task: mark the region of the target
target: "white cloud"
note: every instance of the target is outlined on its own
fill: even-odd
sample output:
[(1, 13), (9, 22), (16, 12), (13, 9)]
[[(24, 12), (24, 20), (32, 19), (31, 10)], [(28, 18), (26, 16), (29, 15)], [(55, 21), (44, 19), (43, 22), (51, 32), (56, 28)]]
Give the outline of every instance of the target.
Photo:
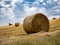
[(4, 6), (8, 8), (10, 6), (11, 5), (6, 5)]
[(53, 1), (57, 1), (59, 0), (55, 0)]
[[(3, 8), (2, 7), (0, 12), (3, 14), (2, 17), (6, 17), (12, 21), (18, 20), (15, 18), (14, 12), (15, 8), (15, 5), (16, 7), (15, 3), (21, 3), (25, 0), (10, 0), (11, 2), (12, 3), (8, 5), (4, 5), (6, 4), (4, 2), (9, 0), (2, 0), (0, 3)], [(10, 5), (11, 5), (13, 7), (9, 8)], [(0, 17), (1, 17), (1, 16), (0, 15)]]
[[(33, 3), (32, 5), (31, 3), (32, 7), (31, 8), (29, 3), (28, 5), (29, 2), (24, 2), (27, 4), (23, 4), (21, 5), (25, 8), (23, 9), (25, 10), (21, 11), (16, 10), (16, 14), (17, 13), (20, 15), (22, 15), (22, 19), (20, 16), (19, 20), (16, 19), (14, 13), (15, 7), (16, 7), (15, 3), (19, 3), (19, 4), (23, 2), (25, 0), (10, 0), (12, 1), (10, 5), (13, 7), (11, 8), (9, 8), (9, 5), (5, 5), (2, 1), (1, 4), (4, 5), (2, 6), (6, 8), (2, 8), (2, 11), (1, 12), (5, 15), (3, 16), (7, 16), (11, 21), (18, 22), (16, 21), (20, 22), (19, 21), (22, 23), (25, 17), (29, 15), (31, 15), (37, 13), (42, 13), (46, 15), (47, 16), (51, 15), (49, 14), (50, 10), (52, 12), (51, 10), (54, 8), (48, 10), (49, 12), (47, 12), (45, 7), (37, 7), (41, 4), (38, 3), (43, 2), (43, 0), (37, 0), (34, 2)], [(51, 4), (52, 2), (52, 0), (48, 0), (47, 3)], [(46, 5), (46, 3), (41, 3), (44, 5)], [(58, 10), (54, 10), (58, 12), (60, 11)], [(60, 4), (59, 2), (58, 0), (58, 4)], [(51, 18), (52, 14), (51, 16), (48, 18)], [(55, 0), (55, 1), (56, 1), (57, 0)], [(36, 7), (36, 5), (37, 5), (37, 6)], [(56, 7), (57, 7), (57, 6), (56, 5)]]
[(32, 4), (34, 6), (30, 7), (29, 8), (29, 4), (24, 4), (23, 7), (24, 5), (24, 10), (23, 12), (22, 10), (23, 14), (21, 12), (20, 15), (24, 15), (22, 16), (24, 17), (20, 18), (20, 22), (23, 23), (24, 18), (28, 16), (28, 15), (32, 15), (38, 13), (42, 13), (46, 15), (47, 16), (48, 16), (46, 10), (47, 9), (43, 7), (39, 8), (39, 7)]
[(30, 7), (29, 8), (29, 4), (25, 4), (24, 7), (24, 11), (26, 15), (30, 15), (36, 13), (42, 13), (46, 14), (46, 9), (43, 7), (39, 7), (32, 4), (34, 6)]
[(16, 5), (14, 4), (16, 3), (21, 3), (25, 0), (12, 0), (11, 6), (12, 5), (14, 9)]
[[(57, 15), (55, 16), (60, 15), (60, 5), (57, 5), (53, 7), (48, 10), (47, 11), (50, 16)], [(58, 2), (57, 1), (57, 3), (58, 3)]]
[(48, 0), (47, 3), (51, 4), (53, 1), (52, 0)]
[(1, 13), (5, 14), (2, 16), (5, 16), (10, 19), (10, 20), (15, 19), (15, 14), (14, 16), (13, 9), (11, 8), (7, 8), (9, 9), (2, 10)]
[(36, 1), (42, 2), (45, 0), (38, 0)]
[[(51, 18), (51, 16), (54, 17), (54, 15), (51, 14), (54, 13), (53, 9), (54, 10), (54, 7), (56, 7), (57, 9), (55, 9), (56, 12), (60, 12), (60, 11), (59, 11), (60, 9), (59, 8), (57, 8), (57, 6), (55, 6), (47, 11), (47, 9), (45, 7), (39, 7), (35, 5), (35, 4), (39, 5), (39, 1), (41, 2), (43, 2), (43, 0), (36, 0), (35, 2), (33, 2), (33, 4), (32, 4), (33, 6), (32, 7), (29, 7), (29, 4), (26, 5), (24, 5), (24, 11), (25, 13), (24, 13), (27, 16), (27, 15), (30, 15), (35, 13), (42, 13), (45, 14), (47, 17)], [(54, 2), (52, 0), (49, 0), (46, 2), (50, 4)], [(43, 5), (46, 5), (46, 3), (43, 3)], [(55, 0), (56, 1), (56, 0)], [(60, 6), (59, 6), (60, 7)], [(55, 16), (56, 17), (56, 16)], [(58, 17), (59, 17), (59, 16)]]
[(33, 2), (34, 7), (35, 5), (39, 5), (40, 1), (39, 3), (39, 0), (35, 0), (37, 1)]
[(60, 5), (60, 0), (58, 0), (58, 5)]
[(23, 7), (25, 8), (24, 11), (26, 14), (27, 15), (33, 14), (36, 13), (37, 7), (32, 7), (30, 8), (29, 6), (25, 6), (27, 7)]
[(46, 3), (43, 3), (43, 5), (46, 5)]
[(46, 15), (47, 16), (46, 8), (42, 7), (39, 7), (35, 5), (36, 3), (39, 4), (38, 0), (37, 2), (36, 0), (35, 3), (34, 1), (32, 5), (34, 6), (31, 7), (30, 8), (28, 3), (23, 5), (24, 9), (25, 10), (21, 12), (24, 12), (19, 14), (24, 16), (21, 18), (20, 19), (21, 20), (23, 21), (23, 19), (21, 19), (27, 17), (25, 16), (31, 15), (37, 13), (42, 13)]
[(17, 2), (21, 3), (25, 0), (11, 0), (15, 3)]

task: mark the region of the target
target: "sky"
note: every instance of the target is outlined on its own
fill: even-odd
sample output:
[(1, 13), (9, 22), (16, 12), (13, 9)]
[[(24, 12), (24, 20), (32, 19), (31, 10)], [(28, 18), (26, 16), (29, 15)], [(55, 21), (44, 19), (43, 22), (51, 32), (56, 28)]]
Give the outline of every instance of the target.
[(0, 0), (0, 26), (4, 25), (8, 25), (8, 23), (13, 23), (13, 24), (17, 22), (23, 23), (23, 21), (25, 18), (26, 17), (30, 15), (36, 14), (37, 13), (41, 13), (45, 14), (48, 18), (48, 19), (52, 19), (54, 17), (59, 18), (60, 16), (60, 0)]

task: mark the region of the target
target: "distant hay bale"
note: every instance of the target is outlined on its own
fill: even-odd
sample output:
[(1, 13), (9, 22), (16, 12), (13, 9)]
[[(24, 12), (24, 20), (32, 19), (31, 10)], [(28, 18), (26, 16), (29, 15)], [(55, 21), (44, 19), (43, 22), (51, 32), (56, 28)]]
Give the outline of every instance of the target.
[(9, 27), (10, 26), (13, 24), (9, 23)]
[(15, 27), (18, 27), (20, 24), (21, 23), (15, 23)]
[(53, 20), (57, 19), (55, 18), (54, 16)]
[(45, 31), (48, 32), (49, 31), (49, 27), (50, 27), (48, 18), (43, 14), (39, 13), (37, 13), (37, 14), (29, 16), (24, 19), (23, 26), (24, 30), (28, 33), (36, 33), (41, 31)]

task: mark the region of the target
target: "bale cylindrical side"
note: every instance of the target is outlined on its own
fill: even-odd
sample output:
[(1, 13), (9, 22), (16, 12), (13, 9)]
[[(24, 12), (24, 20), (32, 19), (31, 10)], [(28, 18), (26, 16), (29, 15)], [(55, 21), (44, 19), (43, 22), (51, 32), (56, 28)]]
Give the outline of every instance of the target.
[(29, 16), (24, 19), (23, 26), (24, 30), (28, 33), (35, 33), (41, 31), (46, 31), (46, 33), (49, 29), (49, 21), (47, 17), (43, 14), (39, 13), (37, 13), (37, 14)]

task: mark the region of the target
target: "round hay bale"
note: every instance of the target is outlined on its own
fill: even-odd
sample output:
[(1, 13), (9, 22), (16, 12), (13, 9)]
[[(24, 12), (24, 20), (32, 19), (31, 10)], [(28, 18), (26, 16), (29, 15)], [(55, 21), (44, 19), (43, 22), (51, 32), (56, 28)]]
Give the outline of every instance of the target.
[(20, 24), (21, 23), (15, 23), (15, 27), (18, 27)]
[(9, 23), (9, 27), (10, 26), (13, 24)]
[(54, 16), (53, 20), (57, 19), (55, 18)]
[(45, 31), (48, 32), (49, 28), (49, 21), (47, 17), (43, 14), (41, 13), (37, 13), (37, 14), (29, 16), (24, 19), (23, 26), (24, 30), (28, 33), (36, 33), (41, 31)]

